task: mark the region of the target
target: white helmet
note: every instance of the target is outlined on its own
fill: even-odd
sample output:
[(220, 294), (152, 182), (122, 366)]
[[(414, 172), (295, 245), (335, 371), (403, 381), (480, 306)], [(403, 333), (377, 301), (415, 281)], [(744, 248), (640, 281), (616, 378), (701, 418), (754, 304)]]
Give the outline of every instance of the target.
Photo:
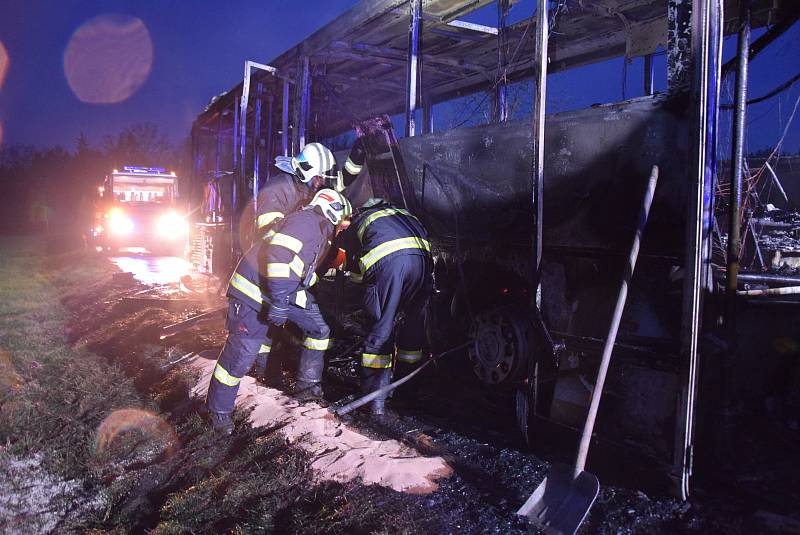
[(336, 178), (335, 175), (326, 174), (333, 169), (336, 163), (333, 153), (326, 147), (320, 143), (314, 143), (306, 144), (301, 152), (291, 160), (291, 165), (296, 175), (302, 183), (309, 183), (314, 177), (319, 176), (325, 178)]
[(350, 203), (345, 196), (333, 189), (326, 188), (318, 191), (310, 202), (308, 206), (315, 206), (320, 208), (323, 214), (332, 224), (336, 225), (340, 224), (342, 220), (352, 215), (352, 208)]

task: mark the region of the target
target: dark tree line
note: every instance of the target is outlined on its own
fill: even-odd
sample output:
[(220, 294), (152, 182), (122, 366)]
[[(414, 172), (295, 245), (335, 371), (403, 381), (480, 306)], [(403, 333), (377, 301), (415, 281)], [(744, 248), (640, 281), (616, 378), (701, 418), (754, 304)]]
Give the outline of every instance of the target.
[(28, 145), (13, 145), (0, 147), (0, 234), (32, 233), (69, 234), (80, 236), (92, 223), (97, 190), (106, 175), (116, 168), (129, 165), (164, 167), (187, 176), (182, 169), (190, 158), (185, 143), (176, 146), (170, 143), (153, 123), (145, 123), (128, 126), (115, 136), (105, 136), (98, 147), (92, 147), (82, 132), (76, 141), (74, 150), (70, 152), (61, 147), (43, 149)]

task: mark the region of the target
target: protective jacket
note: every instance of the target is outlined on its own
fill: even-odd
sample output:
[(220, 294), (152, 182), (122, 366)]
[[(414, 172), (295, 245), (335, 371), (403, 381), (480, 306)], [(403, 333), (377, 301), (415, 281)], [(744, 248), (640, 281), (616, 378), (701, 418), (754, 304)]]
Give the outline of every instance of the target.
[(313, 196), (314, 190), (285, 172), (272, 177), (269, 181), (259, 192), (257, 203), (258, 212), (256, 222), (259, 233), (265, 233), (269, 231), (269, 227), (278, 220), (298, 210), (303, 206), (307, 205)]
[(269, 302), (293, 304), (305, 309), (308, 298), (307, 289), (317, 282), (316, 267), (326, 257), (335, 228), (316, 208), (306, 208), (288, 215), (274, 227), (275, 234), (267, 239), (268, 246), (261, 249), (263, 253), (263, 259), (260, 263), (264, 270), (265, 282), (262, 286)]
[(359, 210), (352, 219), (350, 225), (339, 237), (339, 246), (347, 252), (347, 268), (352, 274), (353, 280), (359, 282), (363, 279), (368, 280), (373, 278), (377, 267), (395, 257), (409, 255), (418, 255), (430, 257), (430, 247), (427, 231), (419, 220), (408, 211), (394, 206), (386, 201), (380, 204)]
[(343, 182), (345, 189), (351, 185), (362, 171), (367, 158), (366, 141), (366, 137), (361, 136), (356, 140), (350, 152), (342, 170)]
[(315, 284), (317, 279), (315, 271), (317, 265), (327, 254), (334, 227), (317, 210), (303, 209), (290, 214), (275, 224), (271, 234), (265, 237), (263, 242), (252, 246), (240, 261), (229, 282), (226, 296), (235, 298), (260, 312), (269, 303), (292, 304), (306, 309), (308, 301), (307, 289)]
[(241, 258), (229, 280), (226, 296), (235, 299), (239, 302), (260, 313), (267, 302), (261, 290), (261, 283), (262, 279), (259, 268), (259, 256), (264, 245), (265, 241), (257, 241)]

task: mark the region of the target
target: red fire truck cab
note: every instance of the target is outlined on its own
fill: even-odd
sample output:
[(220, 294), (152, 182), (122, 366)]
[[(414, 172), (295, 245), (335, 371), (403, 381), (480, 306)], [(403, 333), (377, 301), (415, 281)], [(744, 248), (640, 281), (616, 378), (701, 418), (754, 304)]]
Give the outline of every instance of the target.
[(167, 173), (164, 168), (125, 166), (121, 171), (116, 169), (105, 178), (103, 185), (98, 188), (99, 198), (94, 225), (90, 232), (95, 248), (99, 251), (115, 251), (127, 247), (143, 247), (155, 254), (183, 255), (187, 243), (188, 227), (185, 210), (179, 202), (178, 189), (178, 178), (174, 172)]

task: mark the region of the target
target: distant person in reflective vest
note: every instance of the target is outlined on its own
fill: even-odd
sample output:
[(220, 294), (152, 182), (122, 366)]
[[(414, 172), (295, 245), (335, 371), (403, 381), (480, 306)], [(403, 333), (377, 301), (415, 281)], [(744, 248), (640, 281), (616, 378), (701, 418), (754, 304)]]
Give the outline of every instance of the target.
[(344, 196), (334, 190), (324, 189), (318, 192), (307, 206), (281, 219), (273, 228), (274, 234), (251, 248), (240, 261), (230, 280), (227, 291), (229, 306), (227, 322), (228, 336), (211, 378), (207, 399), (207, 406), (213, 428), (223, 434), (230, 434), (233, 428), (231, 415), (241, 379), (253, 364), (262, 345), (271, 345), (269, 329), (283, 326), (288, 322), (294, 323), (303, 333), (302, 349), (299, 361), (296, 384), (293, 394), (301, 400), (322, 397), (321, 382), (325, 352), (330, 346), (330, 331), (312, 295), (307, 291), (316, 281), (316, 266), (326, 257), (336, 228), (351, 212), (350, 204)]
[[(348, 228), (340, 234), (337, 245), (347, 251), (348, 267), (354, 280), (365, 284), (363, 304), (369, 323), (361, 360), (361, 384), (365, 394), (389, 384), (394, 359), (397, 375), (406, 375), (421, 362), (424, 337), (424, 308), (433, 288), (432, 273), (433, 266), (427, 232), (420, 221), (406, 210), (398, 208), (381, 199), (370, 199), (353, 217)], [(385, 396), (376, 399), (370, 407), (373, 414), (384, 415)], [(403, 319), (397, 331), (396, 344), (393, 336), (396, 318), (402, 313)]]

